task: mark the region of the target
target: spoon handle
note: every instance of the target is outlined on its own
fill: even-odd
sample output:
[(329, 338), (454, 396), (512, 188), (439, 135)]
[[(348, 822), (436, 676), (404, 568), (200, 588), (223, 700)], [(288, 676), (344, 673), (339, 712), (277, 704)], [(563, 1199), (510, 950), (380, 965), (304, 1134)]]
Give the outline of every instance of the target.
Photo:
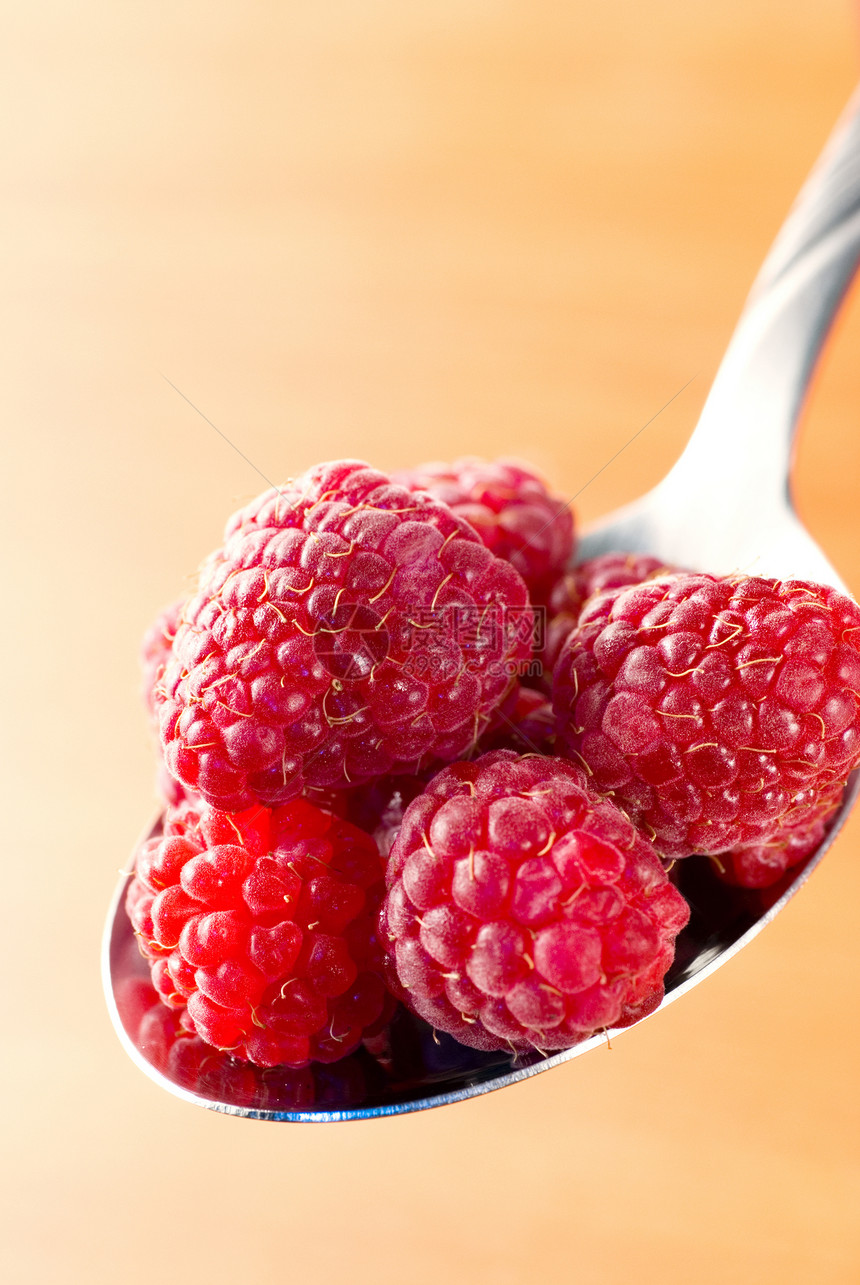
[(757, 277), (688, 446), (663, 483), (677, 493), (695, 494), (712, 516), (724, 518), (725, 495), (732, 495), (735, 514), (755, 513), (759, 522), (777, 518), (787, 506), (793, 437), (815, 363), (860, 258), (860, 88), (854, 94), (799, 195)]

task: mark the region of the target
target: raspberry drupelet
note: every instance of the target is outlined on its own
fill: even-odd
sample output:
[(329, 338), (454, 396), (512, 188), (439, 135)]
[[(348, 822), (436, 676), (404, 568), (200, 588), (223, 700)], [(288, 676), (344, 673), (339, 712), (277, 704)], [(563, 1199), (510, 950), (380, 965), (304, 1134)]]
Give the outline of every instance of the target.
[(860, 607), (834, 588), (797, 580), (782, 581), (740, 576), (678, 575), (598, 596), (587, 604), (555, 667), (554, 690), (558, 750), (585, 764), (597, 789), (610, 792), (666, 857), (743, 851), (760, 870), (751, 882), (762, 882), (764, 864), (781, 874), (778, 846), (791, 864), (810, 852), (817, 829), (833, 812), (847, 777), (860, 760)]
[(481, 1049), (548, 1050), (569, 1047), (598, 1030), (630, 1024), (657, 1007), (664, 993), (663, 979), (674, 956), (674, 938), (690, 917), (687, 905), (670, 882), (652, 846), (614, 805), (593, 793), (582, 770), (562, 759), (502, 750), (443, 768), (407, 809), (387, 866), (387, 895), (380, 917), (380, 943), (388, 949), (390, 983), (415, 1013), (468, 1046)]
[(162, 836), (148, 840), (140, 847), (125, 904), (143, 954), (149, 959), (153, 983), (164, 1004), (181, 1012), (182, 1024), (211, 1045), (257, 1065), (302, 1067), (312, 1061), (332, 1061), (352, 1052), (389, 1002), (381, 976), (375, 921), (383, 889), (383, 865), (373, 840), (358, 828), (301, 799), (272, 810), (261, 807), (230, 815), (189, 801), (167, 812)]
[(268, 491), (229, 519), (223, 547), (205, 562), (198, 589), (183, 610), (165, 669), (155, 691), (165, 760), (172, 774), (215, 807), (230, 810), (285, 803), (308, 787), (343, 787), (368, 781), (391, 771), (416, 771), (431, 760), (452, 760), (468, 752), (510, 687), (517, 668), (528, 656), (530, 640), (519, 626), (532, 612), (524, 582), (513, 568), (486, 549), (468, 523), (428, 494), (412, 493), (362, 462), (344, 461), (317, 466), (279, 490)]
[(574, 524), (570, 507), (563, 499), (551, 495), (546, 485), (534, 471), (519, 461), (502, 459), (491, 461), (466, 456), (450, 464), (432, 463), (395, 473), (394, 478), (411, 490), (423, 490), (449, 505), (455, 513), (467, 520), (493, 554), (513, 564), (525, 580), (533, 603), (545, 603), (552, 586), (571, 558), (574, 546)]

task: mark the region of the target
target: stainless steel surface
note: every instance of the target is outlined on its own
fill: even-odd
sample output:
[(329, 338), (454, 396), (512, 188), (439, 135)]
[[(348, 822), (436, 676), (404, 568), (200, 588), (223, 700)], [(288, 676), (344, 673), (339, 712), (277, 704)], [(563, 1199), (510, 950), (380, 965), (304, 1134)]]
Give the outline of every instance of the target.
[[(855, 95), (791, 212), (756, 281), (690, 443), (674, 468), (652, 492), (612, 515), (581, 540), (579, 558), (615, 549), (649, 551), (675, 563), (725, 573), (735, 570), (787, 578), (801, 576), (842, 586), (840, 578), (792, 512), (789, 487), (792, 442), (800, 408), (819, 352), (860, 257), (860, 95)], [(340, 1063), (299, 1072), (250, 1069), (188, 1037), (175, 1040), (175, 1020), (156, 998), (122, 905), (129, 876), (123, 876), (109, 912), (103, 944), (103, 979), (114, 1026), (129, 1054), (158, 1084), (186, 1100), (220, 1111), (259, 1119), (328, 1121), (400, 1113), (453, 1102), (509, 1084), (570, 1059), (606, 1041), (602, 1034), (553, 1056), (483, 1054), (461, 1047), (400, 1009), (384, 1045), (357, 1053)], [(681, 888), (691, 904), (693, 917), (680, 937), (662, 1008), (698, 983), (750, 941), (802, 885), (829, 846), (860, 791), (860, 778), (855, 772), (835, 825), (817, 852), (773, 888), (758, 892), (731, 889), (713, 879), (705, 862), (681, 863)]]

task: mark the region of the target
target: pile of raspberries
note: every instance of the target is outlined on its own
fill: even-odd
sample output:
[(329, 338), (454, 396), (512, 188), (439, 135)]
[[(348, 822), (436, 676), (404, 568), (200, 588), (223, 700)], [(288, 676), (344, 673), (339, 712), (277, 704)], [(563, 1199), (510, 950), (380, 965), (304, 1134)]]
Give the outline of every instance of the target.
[(221, 546), (204, 561), (193, 593), (164, 611), (143, 642), (146, 699), (160, 747), (161, 828), (139, 848), (125, 904), (157, 993), (183, 1031), (248, 1064), (297, 1068), (339, 1060), (382, 1034), (399, 1004), (469, 1047), (517, 1052), (565, 1049), (598, 1032), (631, 1024), (658, 1006), (689, 908), (671, 879), (678, 860), (709, 860), (721, 879), (745, 889), (769, 886), (816, 849), (836, 812), (849, 774), (860, 762), (860, 608), (829, 585), (687, 571), (623, 551), (576, 565), (570, 507), (522, 463), (468, 459), (388, 476), (357, 460), (324, 463), (253, 501), (229, 519)]

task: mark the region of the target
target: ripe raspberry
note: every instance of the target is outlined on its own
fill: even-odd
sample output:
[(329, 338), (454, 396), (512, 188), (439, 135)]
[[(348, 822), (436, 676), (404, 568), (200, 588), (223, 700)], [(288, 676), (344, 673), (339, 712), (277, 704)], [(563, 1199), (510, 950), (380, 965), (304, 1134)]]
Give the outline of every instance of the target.
[(565, 501), (550, 494), (545, 484), (531, 469), (516, 461), (508, 460), (485, 461), (468, 456), (450, 464), (432, 463), (393, 474), (394, 479), (411, 490), (423, 490), (447, 504), (476, 530), (484, 543), (496, 556), (510, 562), (524, 578), (533, 602), (544, 603), (553, 583), (569, 561), (574, 547), (574, 525), (570, 508)]
[(569, 633), (575, 627), (585, 603), (595, 594), (622, 587), (634, 585), (659, 576), (674, 573), (678, 568), (668, 567), (658, 558), (645, 554), (610, 552), (585, 561), (569, 569), (554, 585), (549, 600), (547, 612), (546, 638), (542, 656), (544, 675), (550, 690), (552, 683), (552, 671)]
[(663, 979), (673, 957), (675, 936), (688, 920), (688, 908), (667, 877), (654, 850), (618, 809), (589, 790), (584, 772), (565, 760), (503, 750), (443, 769), (408, 808), (388, 862), (386, 899), (380, 916), (381, 939), (388, 947), (393, 984), (417, 1014), (472, 1048), (563, 1049), (601, 1028), (630, 1024), (657, 1006), (663, 994)]
[(258, 802), (283, 804), (307, 787), (348, 786), (394, 770), (415, 770), (431, 759), (450, 760), (467, 752), (511, 684), (511, 673), (529, 652), (517, 621), (531, 612), (525, 585), (515, 570), (486, 550), (470, 527), (444, 504), (422, 493), (411, 493), (361, 462), (321, 464), (281, 490), (265, 493), (228, 521), (224, 547), (205, 562), (198, 592), (185, 607), (156, 696), (166, 763), (173, 774), (215, 806), (233, 811)]
[(382, 891), (382, 864), (373, 841), (359, 829), (301, 799), (274, 810), (259, 807), (231, 815), (189, 802), (167, 813), (163, 835), (142, 844), (125, 904), (143, 954), (150, 960), (154, 986), (167, 1007), (182, 1010), (182, 1023), (211, 1045), (262, 1066), (304, 1066), (311, 1060), (332, 1061), (352, 1051), (383, 1012), (387, 997), (380, 977), (374, 923)]
[(806, 582), (680, 574), (598, 596), (586, 606), (555, 667), (554, 694), (559, 749), (586, 764), (599, 791), (609, 791), (664, 855), (676, 857), (762, 846), (783, 831), (796, 833), (814, 823), (820, 800), (839, 790), (860, 758), (860, 607), (835, 589)]

